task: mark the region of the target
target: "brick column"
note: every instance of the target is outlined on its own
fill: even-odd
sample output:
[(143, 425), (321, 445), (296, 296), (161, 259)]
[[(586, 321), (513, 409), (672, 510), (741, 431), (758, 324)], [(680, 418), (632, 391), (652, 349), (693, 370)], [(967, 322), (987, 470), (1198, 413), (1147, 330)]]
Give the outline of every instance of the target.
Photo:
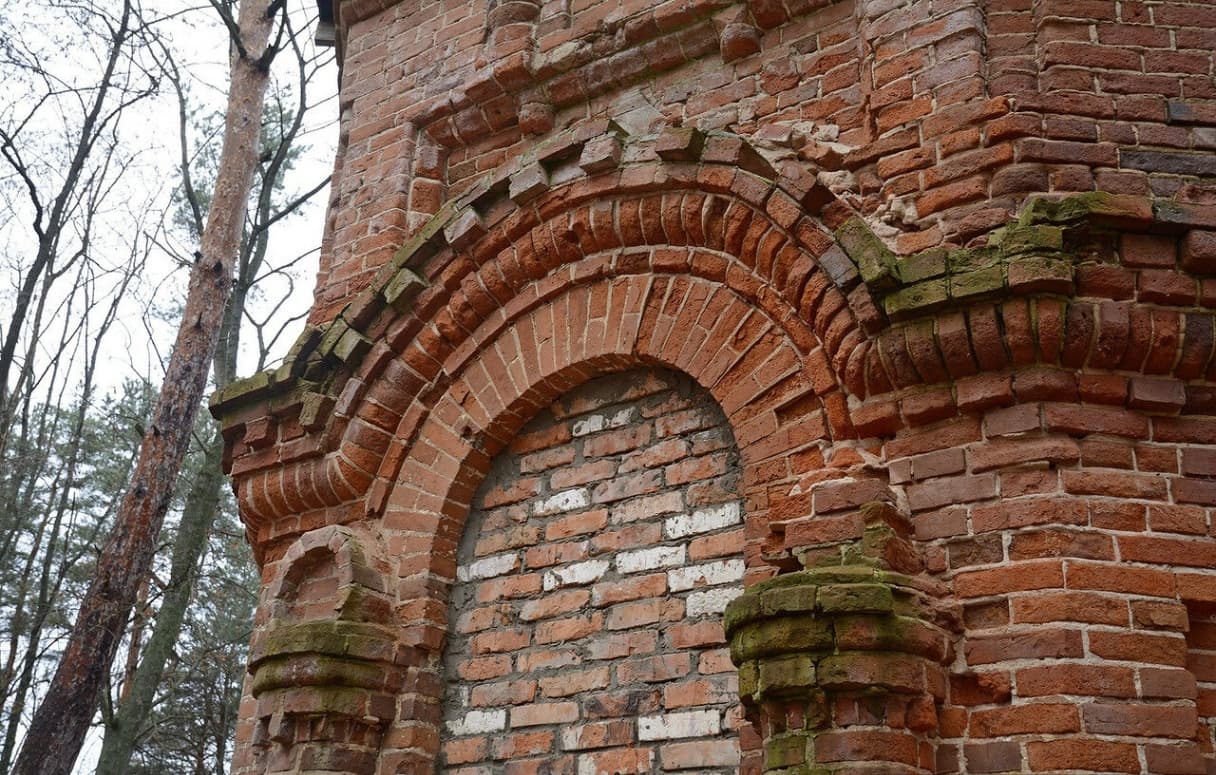
[(904, 543), (881, 517), (891, 507), (875, 504), (862, 512), (871, 516), (865, 535), (838, 553), (845, 561), (781, 575), (755, 585), (727, 608), (725, 625), (748, 719), (757, 726), (764, 743), (764, 772), (836, 773), (840, 772), (933, 773), (936, 767), (937, 704), (945, 697), (947, 679), (944, 667), (952, 658), (951, 638), (933, 601), (944, 597), (938, 584), (928, 579), (882, 569), (874, 558), (888, 555), (892, 545)]
[(256, 642), (250, 663), (257, 721), (252, 741), (256, 757), (261, 758), (260, 773), (326, 771), (368, 773), (375, 771), (382, 731), (395, 715), (399, 673), (394, 663), (395, 638), (391, 628), (374, 624), (346, 621), (316, 621), (275, 627)]
[(422, 661), (415, 651), (402, 647), (402, 634), (392, 617), (392, 603), (386, 592), (385, 563), (379, 557), (376, 541), (349, 527), (330, 526), (310, 531), (295, 542), (280, 559), (262, 602), (270, 621), (259, 622), (252, 641), (247, 689), (252, 699), (253, 723), (247, 751), (237, 750), (251, 766), (242, 772), (270, 773), (337, 772), (367, 775), (376, 771), (383, 732), (396, 717), (407, 668)]

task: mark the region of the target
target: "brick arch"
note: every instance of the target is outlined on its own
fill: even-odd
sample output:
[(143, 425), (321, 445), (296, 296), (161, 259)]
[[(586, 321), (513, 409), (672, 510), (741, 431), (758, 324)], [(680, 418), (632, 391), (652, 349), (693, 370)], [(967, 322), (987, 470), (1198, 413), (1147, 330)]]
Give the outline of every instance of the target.
[[(459, 200), (464, 209), (448, 207), (403, 250), (374, 296), (346, 308), (330, 348), (355, 353), (352, 371), (337, 370), (337, 403), (319, 439), (279, 470), (252, 473), (238, 483), (247, 518), (254, 524), (272, 523), (280, 514), (313, 513), (324, 524), (332, 508), (363, 496), (368, 514), (379, 513), (402, 456), (402, 427), (414, 428), (462, 361), (484, 343), (484, 336), (520, 310), (572, 283), (614, 274), (694, 274), (725, 285), (772, 318), (805, 356), (816, 362), (836, 437), (853, 435), (846, 396), (861, 396), (886, 368), (870, 334), (883, 324), (856, 267), (819, 220), (818, 212), (832, 196), (814, 182), (779, 174), (740, 137), (712, 135), (695, 151), (670, 150), (678, 136), (635, 140), (625, 152), (637, 158), (620, 168), (579, 161), (591, 171), (550, 187), (548, 174), (534, 165)], [(518, 192), (535, 173), (545, 179), (537, 191)], [(608, 134), (596, 140), (621, 145), (621, 138)]]
[[(439, 516), (466, 508), (487, 462), (536, 411), (592, 376), (641, 365), (659, 365), (688, 374), (721, 405), (740, 445), (745, 490), (773, 479), (766, 466), (800, 448), (834, 438), (824, 398), (824, 377), (814, 371), (826, 365), (806, 358), (781, 328), (727, 287), (696, 276), (631, 274), (605, 278), (588, 284), (571, 286), (513, 319), (471, 356), (420, 422), (398, 428), (398, 437), (408, 445), (383, 517), (386, 529), (417, 529), (416, 516), (421, 511)], [(419, 547), (416, 557), (426, 562), (425, 570), (446, 576), (435, 544)], [(417, 531), (431, 539), (453, 535), (439, 523)], [(553, 320), (563, 318), (573, 324), (587, 314), (584, 326), (556, 327)], [(703, 336), (706, 347), (695, 344)], [(781, 473), (796, 475), (794, 468)]]
[[(521, 314), (475, 351), (412, 433), (396, 483), (388, 497), (381, 524), (387, 545), (399, 560), (398, 617), (405, 646), (429, 652), (435, 671), (447, 629), (447, 591), (456, 578), (457, 549), (474, 496), (494, 456), (536, 412), (573, 388), (594, 377), (638, 366), (661, 366), (687, 374), (710, 394), (723, 410), (739, 448), (747, 537), (745, 555), (753, 581), (777, 571), (765, 563), (764, 550), (773, 519), (769, 494), (789, 490), (809, 470), (823, 465), (820, 446), (833, 438), (827, 410), (798, 347), (777, 324), (724, 285), (690, 275), (658, 276), (640, 273), (605, 278), (567, 288)], [(407, 699), (411, 707), (439, 703), (440, 681), (428, 681)], [(402, 755), (386, 747), (383, 757)], [(703, 328), (704, 344), (696, 345)]]
[[(386, 580), (388, 567), (380, 555), (375, 539), (367, 538), (349, 526), (332, 525), (310, 531), (301, 536), (285, 553), (265, 592), (272, 618), (288, 620), (293, 618), (292, 610), (300, 599), (315, 601), (325, 607), (307, 618), (374, 621), (383, 618), (383, 598), (389, 592)], [(319, 586), (311, 590), (301, 589), (308, 582)]]

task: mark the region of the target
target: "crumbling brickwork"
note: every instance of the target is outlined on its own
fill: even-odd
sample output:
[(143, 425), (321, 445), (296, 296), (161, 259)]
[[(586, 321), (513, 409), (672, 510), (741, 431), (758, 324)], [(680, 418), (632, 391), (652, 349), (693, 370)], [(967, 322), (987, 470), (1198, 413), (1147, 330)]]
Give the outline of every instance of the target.
[(1195, 774), (1216, 771), (1216, 522), (1216, 6), (1183, 0), (399, 0), (343, 0), (334, 7), (343, 64), (341, 140), (313, 318), (285, 364), (217, 395), (235, 489), (264, 579), (234, 768), (239, 774), (279, 772), (569, 774), (727, 770), (785, 775), (1030, 772)]

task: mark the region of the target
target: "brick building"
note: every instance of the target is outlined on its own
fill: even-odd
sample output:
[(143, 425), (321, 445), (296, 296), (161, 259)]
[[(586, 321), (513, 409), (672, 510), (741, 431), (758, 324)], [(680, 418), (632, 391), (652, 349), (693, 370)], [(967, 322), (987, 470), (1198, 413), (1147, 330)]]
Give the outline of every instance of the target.
[(285, 364), (217, 395), (235, 490), (264, 577), (234, 771), (512, 775), (628, 773), (1215, 773), (1216, 671), (1216, 4), (1202, 0), (339, 0), (332, 15), (342, 65), (340, 147), (312, 320)]

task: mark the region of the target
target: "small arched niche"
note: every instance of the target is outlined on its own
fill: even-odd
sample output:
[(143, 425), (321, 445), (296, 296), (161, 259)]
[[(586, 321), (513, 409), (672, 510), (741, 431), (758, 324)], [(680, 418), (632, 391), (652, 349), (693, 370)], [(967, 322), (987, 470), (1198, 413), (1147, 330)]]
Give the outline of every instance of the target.
[(525, 426), (497, 457), (475, 498), (459, 550), (457, 580), (450, 597), (440, 771), (465, 775), (597, 775), (601, 773), (736, 772), (740, 763), (738, 677), (729, 657), (722, 628), (722, 610), (743, 589), (744, 539), (739, 452), (723, 412), (708, 393), (683, 374), (646, 367), (596, 378), (562, 396)]

